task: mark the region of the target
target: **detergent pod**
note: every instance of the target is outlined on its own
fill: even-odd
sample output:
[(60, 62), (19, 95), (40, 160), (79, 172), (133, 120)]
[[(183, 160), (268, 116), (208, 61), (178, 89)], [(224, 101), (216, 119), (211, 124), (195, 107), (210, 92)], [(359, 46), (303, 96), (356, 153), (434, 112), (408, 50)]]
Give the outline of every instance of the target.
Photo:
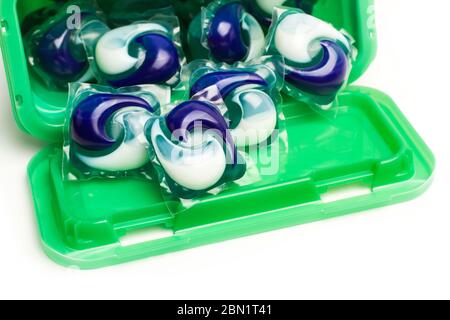
[(216, 194), (222, 191), (231, 183), (243, 177), (246, 171), (246, 164), (244, 159), (237, 149), (236, 145), (230, 132), (228, 124), (220, 110), (222, 102), (217, 90), (214, 98), (210, 92), (206, 93), (210, 97), (206, 97), (203, 92), (189, 100), (179, 103), (167, 114), (151, 121), (146, 128), (147, 139), (151, 142), (151, 156), (162, 186), (166, 190), (166, 194), (181, 200), (185, 203), (209, 194)]
[(333, 105), (339, 92), (346, 86), (357, 50), (353, 46), (353, 40), (345, 33), (337, 30), (331, 25), (298, 9), (279, 7), (275, 9), (274, 20), (269, 32), (267, 51), (271, 54), (278, 54), (284, 57), (285, 92), (299, 100), (308, 103), (317, 111), (335, 114), (335, 109)]
[(274, 8), (278, 6), (283, 6), (302, 9), (305, 13), (311, 14), (313, 10), (315, 4), (318, 0), (245, 0), (245, 2), (247, 9), (263, 26), (268, 27), (271, 25), (272, 21)]
[(65, 130), (65, 139), (64, 150), (65, 156), (64, 167), (65, 175), (69, 180), (74, 179), (101, 177), (109, 178), (127, 176), (131, 174), (148, 176), (150, 161), (148, 150), (149, 144), (145, 136), (144, 128), (151, 119), (160, 115), (161, 105), (165, 104), (170, 102), (170, 88), (153, 85), (146, 85), (116, 89), (95, 85), (75, 83), (70, 85), (70, 92)]
[(189, 98), (209, 90), (217, 88), (224, 102), (222, 113), (229, 121), (230, 131), (237, 146), (241, 148), (256, 146), (263, 144), (269, 144), (284, 128), (283, 122), (284, 118), (282, 113), (278, 106), (282, 104), (280, 92), (283, 86), (283, 71), (279, 68), (282, 64), (279, 57), (263, 57), (248, 63), (238, 63), (234, 65), (218, 64), (205, 60), (194, 61), (183, 69), (182, 76), (186, 91), (189, 92)]
[[(195, 47), (202, 46), (210, 56), (206, 57), (218, 62), (232, 64), (238, 62), (245, 62), (259, 57), (263, 54), (265, 42), (265, 35), (258, 21), (246, 11), (245, 7), (240, 1), (230, 0), (220, 0), (212, 3), (203, 9), (200, 18), (194, 19), (190, 32), (189, 39), (189, 45), (195, 49), (191, 51), (195, 58), (207, 58), (203, 56), (197, 56)], [(201, 29), (199, 33), (196, 26), (200, 26)], [(198, 38), (197, 34), (201, 34), (201, 39)], [(199, 55), (203, 55), (200, 51)]]
[(149, 20), (138, 22), (117, 28), (111, 29), (104, 23), (91, 23), (83, 29), (82, 37), (95, 75), (99, 83), (117, 87), (131, 86), (145, 84), (176, 86), (179, 81), (179, 75), (181, 67), (186, 61), (181, 46), (179, 20), (173, 15), (157, 15)]
[(90, 81), (93, 77), (85, 50), (80, 36), (83, 29), (86, 25), (93, 21), (100, 21), (102, 14), (96, 6), (94, 1), (84, 0), (77, 0), (58, 7), (57, 13), (42, 24), (28, 32), (25, 38), (25, 48), (28, 62), (34, 71), (44, 82), (49, 88), (56, 89), (67, 89), (68, 83), (73, 82)]

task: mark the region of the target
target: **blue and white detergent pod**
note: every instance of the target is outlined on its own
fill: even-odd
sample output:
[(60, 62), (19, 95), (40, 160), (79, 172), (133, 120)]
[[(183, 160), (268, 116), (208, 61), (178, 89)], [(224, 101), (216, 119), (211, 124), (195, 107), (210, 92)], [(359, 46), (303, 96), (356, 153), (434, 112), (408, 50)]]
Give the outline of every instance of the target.
[[(124, 176), (143, 170), (150, 163), (149, 152), (149, 143), (145, 136), (145, 127), (152, 118), (160, 115), (161, 105), (170, 102), (170, 88), (151, 85), (123, 88), (118, 90), (102, 86), (82, 84), (73, 84), (70, 89), (71, 93), (69, 100), (67, 121), (66, 125), (65, 148), (66, 159), (70, 165), (66, 171), (77, 178), (108, 177)], [(70, 168), (76, 169), (71, 172)]]
[(111, 29), (105, 24), (99, 22), (90, 24), (84, 28), (82, 35), (95, 76), (99, 83), (116, 87), (121, 87), (148, 84), (176, 86), (179, 81), (179, 75), (182, 65), (186, 62), (181, 46), (181, 42), (179, 34), (180, 30), (178, 19), (174, 16), (158, 15), (147, 21), (137, 22), (132, 24)]
[[(208, 58), (217, 62), (222, 62), (230, 64), (248, 61), (259, 57), (264, 53), (265, 39), (264, 31), (259, 23), (246, 9), (245, 5), (239, 1), (231, 0), (217, 0), (202, 9), (202, 11), (192, 23), (191, 33), (188, 38), (191, 51), (195, 58)], [(203, 50), (199, 50), (198, 46), (203, 47)], [(195, 52), (201, 52), (197, 55)]]
[(281, 64), (273, 57), (265, 57), (249, 63), (239, 63), (232, 65), (218, 64), (205, 60), (200, 60), (193, 62), (183, 69), (183, 79), (186, 84), (186, 90), (191, 98), (192, 97), (211, 88), (217, 88), (224, 101), (224, 108), (221, 113), (229, 120), (231, 133), (238, 147), (256, 146), (267, 141), (279, 130), (282, 119), (281, 112), (278, 107), (281, 103), (280, 91), (283, 85), (283, 72), (276, 68)]
[(281, 55), (284, 59), (285, 92), (297, 99), (304, 101), (325, 111), (331, 107), (338, 94), (347, 84), (356, 50), (353, 46), (352, 39), (346, 34), (337, 30), (333, 26), (298, 9), (279, 7), (275, 9), (273, 22), (269, 32), (267, 49), (268, 53)]
[(229, 184), (243, 177), (246, 171), (246, 162), (239, 152), (230, 130), (228, 123), (220, 111), (222, 102), (220, 96), (216, 95), (213, 100), (208, 97), (209, 91), (206, 96), (198, 95), (189, 100), (178, 103), (170, 112), (151, 122), (147, 128), (147, 138), (151, 145), (153, 163), (159, 175), (160, 183), (168, 193), (182, 199), (195, 199), (204, 195), (217, 193)]
[[(81, 32), (86, 25), (93, 21), (102, 21), (103, 16), (100, 10), (95, 6), (93, 1), (83, 0), (73, 1), (59, 8), (57, 14), (51, 17), (45, 22), (29, 31), (25, 38), (25, 48), (27, 55), (28, 63), (36, 73), (48, 87), (63, 90), (67, 90), (69, 82), (86, 82), (92, 80), (93, 76), (81, 38)], [(74, 7), (77, 11), (77, 15), (74, 15)]]

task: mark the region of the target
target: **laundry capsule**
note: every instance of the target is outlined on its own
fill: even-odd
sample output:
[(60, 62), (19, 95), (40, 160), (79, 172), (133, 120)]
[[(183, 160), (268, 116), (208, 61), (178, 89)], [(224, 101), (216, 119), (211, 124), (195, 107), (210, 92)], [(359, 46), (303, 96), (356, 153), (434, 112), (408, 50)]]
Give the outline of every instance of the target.
[(350, 37), (336, 29), (330, 24), (296, 9), (278, 8), (276, 18), (270, 30), (268, 50), (271, 54), (279, 54), (284, 58), (285, 88), (286, 92), (299, 100), (306, 101), (323, 109), (327, 109), (333, 103), (341, 89), (345, 87), (350, 73), (355, 52)]
[(244, 159), (240, 156), (229, 130), (228, 124), (216, 106), (209, 102), (190, 100), (179, 104), (168, 114), (153, 121), (147, 128), (147, 136), (152, 145), (154, 161), (160, 169), (164, 178), (163, 182), (173, 195), (183, 199), (191, 199), (204, 194), (213, 189), (239, 179), (245, 174), (246, 166)]
[[(245, 6), (239, 1), (228, 1), (220, 0), (212, 3), (202, 10), (204, 11), (194, 19), (191, 25), (188, 38), (191, 52), (195, 58), (205, 58), (205, 51), (208, 57), (215, 61), (231, 64), (238, 62), (249, 61), (262, 55), (265, 43), (265, 35), (258, 21), (246, 11)], [(204, 48), (199, 50), (199, 46)]]
[[(88, 81), (93, 78), (87, 55), (83, 46), (80, 36), (82, 29), (91, 21), (100, 19), (101, 14), (95, 10), (95, 7), (90, 5), (90, 1), (73, 1), (60, 8), (58, 13), (43, 24), (36, 28), (31, 30), (25, 37), (25, 44), (28, 62), (36, 73), (49, 87), (55, 87), (61, 89), (67, 89), (68, 83)], [(72, 14), (71, 7), (76, 7), (78, 11)]]
[(83, 32), (83, 39), (90, 55), (97, 80), (101, 83), (116, 87), (121, 87), (145, 84), (167, 85), (174, 86), (179, 82), (179, 74), (184, 58), (178, 37), (179, 28), (177, 18), (171, 17), (166, 20), (159, 20), (132, 24), (110, 30), (106, 25), (92, 25)]
[(277, 127), (279, 119), (279, 113), (277, 109), (277, 102), (279, 102), (279, 75), (267, 65), (261, 64), (248, 66), (240, 65), (231, 67), (207, 64), (201, 68), (198, 63), (194, 63), (186, 68), (194, 70), (190, 76), (189, 83), (190, 96), (192, 97), (211, 88), (217, 89), (224, 100), (226, 108), (223, 112), (230, 120), (230, 130), (237, 146), (240, 147), (251, 146), (260, 144), (268, 140), (274, 132)]
[[(78, 89), (76, 97), (70, 97), (71, 105), (69, 106), (68, 137), (67, 146), (70, 150), (66, 153), (71, 165), (77, 168), (84, 176), (107, 175), (112, 176), (119, 175), (139, 169), (149, 164), (150, 160), (148, 151), (149, 143), (145, 136), (145, 127), (152, 119), (159, 116), (160, 102), (159, 93), (154, 93), (142, 88), (114, 90), (100, 90), (95, 87), (88, 89)], [(169, 89), (162, 88), (166, 93)]]

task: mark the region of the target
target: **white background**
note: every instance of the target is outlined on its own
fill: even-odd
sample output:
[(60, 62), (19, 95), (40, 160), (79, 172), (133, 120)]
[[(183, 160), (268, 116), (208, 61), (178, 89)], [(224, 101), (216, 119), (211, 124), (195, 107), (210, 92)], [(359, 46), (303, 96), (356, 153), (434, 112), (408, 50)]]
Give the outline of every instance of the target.
[(412, 1), (408, 0), (376, 0), (379, 52), (376, 60), (358, 84), (379, 88), (393, 98), (434, 152), (438, 161), (434, 184), (425, 195), (411, 202), (336, 219), (286, 229), (94, 271), (80, 271), (64, 269), (47, 258), (41, 248), (26, 173), (27, 162), (45, 145), (18, 131), (13, 121), (2, 67), (0, 77), (0, 298), (192, 298), (409, 298), (450, 298), (450, 64), (449, 60), (450, 26), (450, 2), (445, 0)]

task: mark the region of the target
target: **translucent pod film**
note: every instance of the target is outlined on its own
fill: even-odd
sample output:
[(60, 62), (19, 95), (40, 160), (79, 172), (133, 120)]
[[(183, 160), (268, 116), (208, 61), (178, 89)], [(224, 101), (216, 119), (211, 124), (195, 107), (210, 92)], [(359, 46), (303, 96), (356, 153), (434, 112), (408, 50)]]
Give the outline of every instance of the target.
[(246, 171), (246, 161), (238, 149), (230, 132), (228, 122), (221, 112), (224, 103), (218, 89), (209, 88), (208, 90), (195, 95), (191, 99), (177, 103), (168, 113), (152, 121), (147, 125), (146, 132), (147, 138), (151, 144), (151, 156), (166, 197), (171, 199), (188, 200), (197, 200), (206, 195), (219, 193), (231, 183), (243, 177)]
[(282, 103), (280, 92), (283, 86), (282, 57), (270, 57), (266, 56), (248, 63), (238, 63), (234, 65), (219, 64), (206, 60), (196, 60), (183, 69), (182, 76), (184, 85), (183, 89), (190, 98), (206, 90), (210, 87), (217, 88), (224, 101), (222, 113), (228, 120), (231, 132), (239, 148), (258, 146), (264, 143), (268, 143), (284, 129), (282, 112), (279, 107)]
[(177, 16), (158, 14), (149, 20), (136, 22), (131, 24), (112, 29), (106, 24), (98, 21), (88, 24), (81, 34), (83, 39), (92, 69), (99, 83), (115, 87), (120, 87), (149, 84), (174, 86), (178, 84), (181, 67), (185, 64), (185, 57), (181, 46), (180, 29)]
[(284, 70), (285, 84), (284, 91), (296, 99), (310, 104), (315, 110), (324, 114), (332, 115), (336, 111), (335, 104), (337, 95), (345, 88), (352, 68), (352, 64), (356, 56), (356, 50), (353, 46), (353, 41), (349, 35), (343, 31), (339, 31), (330, 24), (308, 14), (299, 9), (284, 7), (277, 7), (274, 12), (273, 21), (267, 40), (267, 53), (282, 55), (284, 59)]
[(42, 24), (30, 30), (25, 37), (25, 46), (28, 62), (32, 69), (43, 81), (50, 89), (67, 89), (70, 82), (86, 82), (93, 79), (93, 74), (88, 61), (88, 57), (83, 46), (81, 39), (81, 35), (82, 29), (92, 21), (102, 21), (103, 17), (102, 13), (95, 4), (95, 1), (85, 0), (78, 0), (76, 1), (71, 1), (62, 6), (54, 6), (57, 10), (57, 14), (49, 18)]
[[(248, 13), (243, 3), (233, 0), (219, 0), (213, 2), (204, 8), (197, 18), (192, 23), (191, 32), (193, 36), (189, 38), (189, 45), (194, 48), (191, 51), (193, 58), (209, 58), (217, 62), (221, 62), (232, 64), (240, 61), (245, 62), (260, 57), (264, 51), (264, 44), (265, 34), (260, 24), (252, 15)], [(203, 47), (203, 50), (195, 49), (199, 47)], [(196, 35), (201, 34), (200, 38)], [(203, 55), (206, 52), (208, 56)]]
[(151, 178), (151, 167), (149, 153), (149, 143), (145, 136), (144, 130), (147, 123), (160, 115), (161, 105), (170, 102), (170, 89), (166, 87), (147, 85), (117, 89), (93, 85), (76, 83), (70, 85), (70, 92), (65, 133), (63, 173), (66, 179), (114, 178), (128, 176)]

